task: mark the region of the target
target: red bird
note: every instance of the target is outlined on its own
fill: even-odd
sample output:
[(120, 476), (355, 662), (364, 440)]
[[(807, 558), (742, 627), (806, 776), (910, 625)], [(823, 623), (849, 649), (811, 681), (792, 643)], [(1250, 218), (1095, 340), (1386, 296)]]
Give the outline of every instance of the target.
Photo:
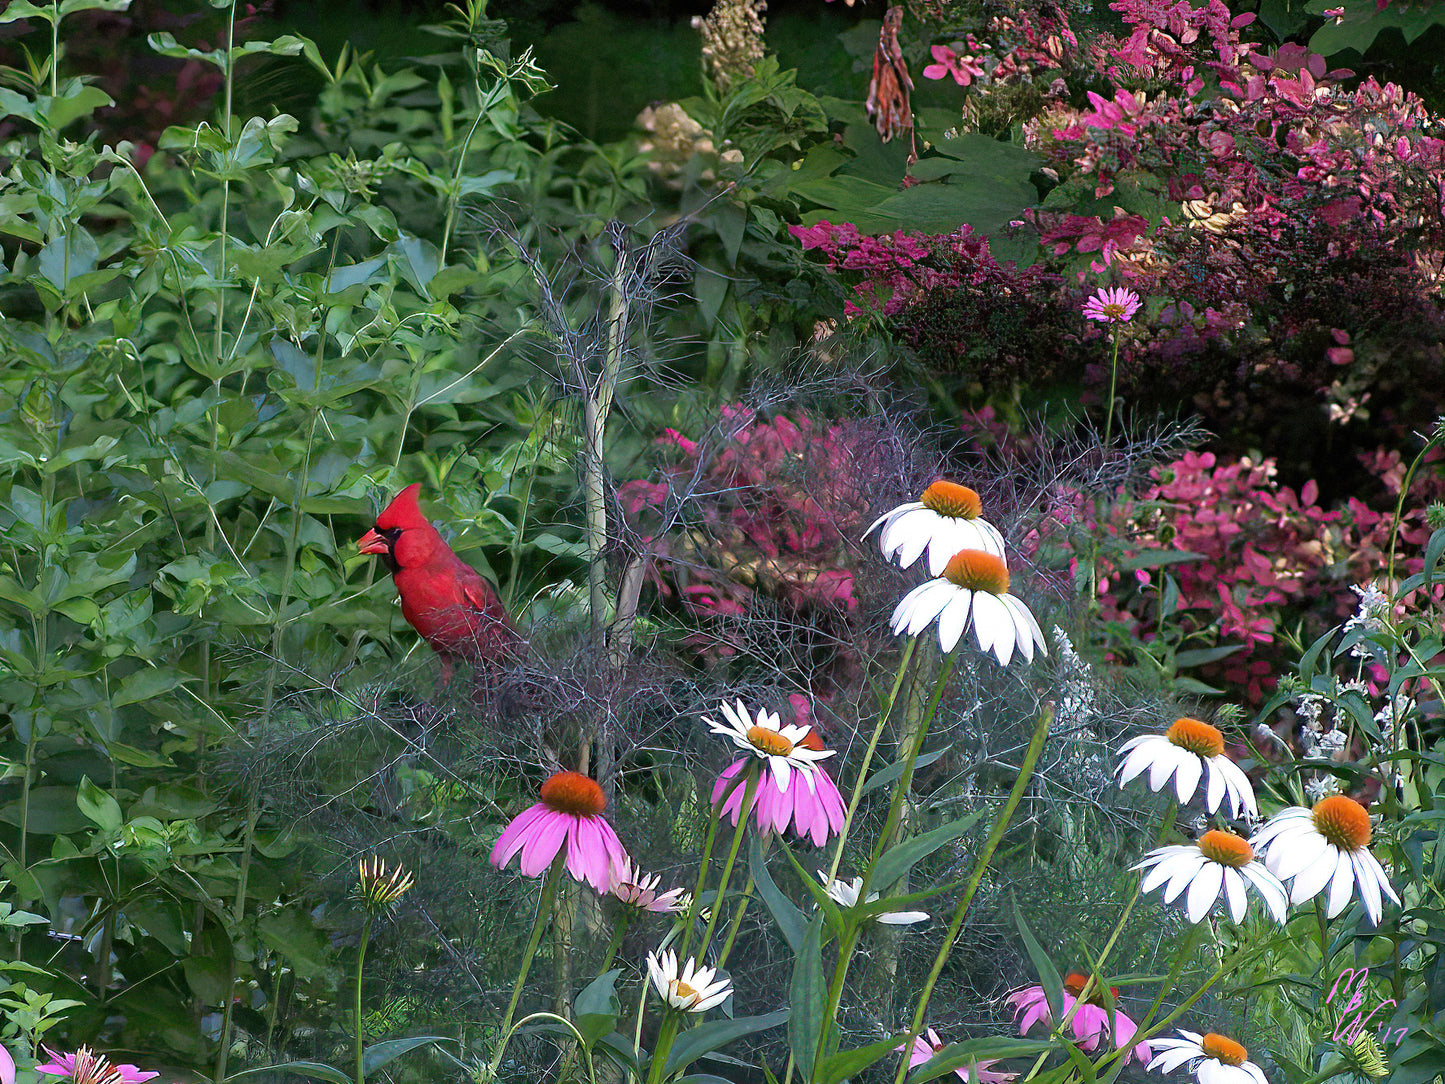
[(391, 572), (400, 597), (403, 616), (441, 657), (445, 676), (450, 676), (453, 659), (493, 663), (515, 653), (521, 641), (491, 584), (458, 557), (424, 515), (418, 505), (419, 483), (406, 487), (378, 517), (375, 526), (357, 542), (360, 552), (381, 556)]

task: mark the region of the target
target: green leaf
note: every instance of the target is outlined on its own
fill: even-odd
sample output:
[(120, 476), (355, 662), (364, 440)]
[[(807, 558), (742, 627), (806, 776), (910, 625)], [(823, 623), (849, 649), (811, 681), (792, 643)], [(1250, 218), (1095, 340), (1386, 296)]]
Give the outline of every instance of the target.
[(749, 862), (751, 874), (760, 894), (792, 951), (796, 954), (803, 944), (807, 928), (807, 922), (802, 913), (777, 887), (770, 873), (757, 835), (753, 834), (750, 838)]
[(789, 1019), (789, 1009), (781, 1009), (768, 1014), (732, 1019), (722, 1019), (706, 1022), (682, 1034), (673, 1044), (664, 1067), (664, 1076), (671, 1076), (699, 1058), (739, 1038), (783, 1024)]
[(212, 956), (204, 957), (191, 956), (182, 961), (182, 967), (188, 986), (199, 1000), (209, 1006), (223, 1005), (229, 1000), (231, 975), (230, 962)]
[[(862, 793), (866, 794), (878, 788), (899, 780), (906, 767), (906, 761), (898, 761), (871, 775), (864, 786)], [(915, 760), (915, 768), (921, 768), (932, 764), (942, 757), (952, 746), (950, 744), (932, 752), (918, 756)]]
[(36, 263), (40, 276), (64, 296), (67, 292), (67, 288), (74, 279), (94, 269), (99, 258), (99, 250), (95, 239), (84, 228), (76, 226), (72, 231), (55, 237), (38, 254)]
[(278, 1072), (310, 1077), (325, 1081), (329, 1084), (354, 1084), (350, 1076), (333, 1067), (323, 1063), (307, 1061), (295, 1061), (245, 1070), (231, 1075), (225, 1079), (229, 1081), (256, 1074)]
[(1016, 898), (1011, 895), (1015, 922), (1045, 993), (1052, 1019), (1056, 1021), (1062, 1019), (1062, 1003), (1063, 981), (1053, 962), (1037, 941), (1023, 915)]
[(0, 24), (4, 24), (27, 18), (40, 18), (48, 23), (53, 22), (58, 16), (54, 9), (49, 5), (42, 6), (31, 3), (27, 0), (10, 0), (3, 11), (0, 11)]
[(112, 706), (121, 706), (145, 701), (174, 690), (194, 678), (174, 670), (160, 668), (146, 667), (127, 676), (121, 683), (111, 700)]
[(1152, 550), (1125, 558), (1117, 562), (1117, 568), (1122, 571), (1128, 571), (1165, 566), (1202, 560), (1204, 555), (1188, 551), (1176, 550)]
[(366, 1046), (363, 1053), (363, 1075), (367, 1076), (399, 1057), (421, 1047), (439, 1043), (456, 1042), (454, 1037), (428, 1035), (409, 1037), (383, 1041)]
[[(59, 835), (88, 828), (92, 822), (78, 808), (75, 788), (69, 786), (33, 787), (29, 793), (27, 828), (31, 834)], [(0, 821), (19, 827), (23, 817), (23, 799), (16, 799), (0, 809)]]
[(1178, 667), (1198, 666), (1221, 660), (1243, 649), (1243, 645), (1226, 645), (1213, 648), (1195, 649), (1177, 652), (1173, 657), (1174, 664)]
[(1013, 1057), (1036, 1056), (1054, 1048), (1050, 1040), (1033, 1040), (1000, 1036), (990, 1036), (947, 1045), (936, 1053), (934, 1057), (914, 1070), (910, 1077), (910, 1084), (920, 1084), (957, 1071), (975, 1061), (1000, 1059)]
[(877, 1041), (864, 1047), (836, 1052), (824, 1059), (813, 1076), (813, 1084), (835, 1084), (856, 1075), (890, 1054), (896, 1052), (898, 1047), (907, 1037), (907, 1033)]
[(124, 822), (124, 816), (117, 801), (91, 781), (88, 776), (83, 776), (77, 789), (76, 800), (81, 812), (103, 830), (107, 832), (118, 831)]
[(579, 992), (574, 1002), (574, 1024), (583, 1036), (589, 1050), (598, 1040), (615, 1029), (617, 1020), (621, 1012), (621, 1003), (615, 991), (616, 982), (621, 973), (621, 969), (613, 969), (600, 975)]
[(324, 976), (330, 967), (327, 937), (314, 926), (307, 915), (295, 908), (287, 908), (262, 916), (257, 925), (258, 933), (267, 945), (287, 959), (299, 978), (306, 980)]
[(57, 132), (74, 121), (90, 115), (97, 109), (110, 107), (115, 104), (112, 98), (96, 86), (83, 86), (74, 93), (67, 96), (47, 99), (42, 97), (37, 113)]
[(953, 821), (922, 835), (914, 837), (890, 848), (880, 856), (870, 879), (870, 884), (882, 889), (894, 883), (906, 873), (920, 860), (947, 843), (965, 834), (984, 815), (982, 810)]
[(792, 1012), (788, 1022), (789, 1045), (803, 1081), (811, 1081), (820, 1037), (827, 1012), (827, 983), (823, 973), (821, 950), (824, 916), (819, 914), (810, 922), (801, 947), (797, 953), (789, 991), (789, 1002)]

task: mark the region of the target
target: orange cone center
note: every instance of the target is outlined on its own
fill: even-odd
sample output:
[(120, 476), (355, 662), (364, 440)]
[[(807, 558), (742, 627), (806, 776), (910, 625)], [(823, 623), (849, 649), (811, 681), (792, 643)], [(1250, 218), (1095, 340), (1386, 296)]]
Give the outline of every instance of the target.
[(1006, 594), (1009, 586), (1009, 575), (1004, 560), (994, 555), (980, 550), (963, 550), (951, 557), (941, 575), (959, 587), (974, 591), (981, 591), (996, 595)]
[(779, 732), (766, 727), (754, 726), (747, 731), (747, 739), (756, 749), (770, 756), (786, 756), (792, 753), (795, 745)]
[(981, 499), (976, 491), (964, 486), (938, 479), (925, 489), (919, 500), (926, 507), (940, 514), (951, 518), (970, 519), (978, 518), (982, 513)]
[(1216, 728), (1197, 719), (1183, 717), (1178, 719), (1166, 730), (1166, 736), (1170, 742), (1197, 755), (1206, 759), (1222, 755), (1224, 751), (1224, 741), (1222, 733)]
[(540, 796), (542, 802), (555, 812), (584, 816), (598, 816), (606, 809), (605, 797), (599, 785), (592, 779), (579, 773), (563, 771), (555, 774), (542, 785)]
[(1313, 807), (1312, 816), (1316, 828), (1327, 841), (1344, 851), (1357, 851), (1367, 846), (1371, 837), (1369, 815), (1361, 804), (1344, 795), (1333, 795), (1322, 800)]
[(1200, 1046), (1206, 1054), (1218, 1061), (1231, 1066), (1239, 1066), (1246, 1060), (1247, 1054), (1246, 1048), (1234, 1040), (1216, 1033), (1208, 1033), (1201, 1038)]
[(1197, 842), (1198, 849), (1209, 859), (1219, 864), (1234, 868), (1243, 867), (1253, 860), (1253, 851), (1249, 843), (1243, 838), (1228, 832), (1217, 830), (1212, 830), (1205, 833)]
[[(1090, 976), (1081, 972), (1070, 972), (1065, 977), (1063, 983), (1065, 990), (1077, 998), (1089, 982)], [(1101, 987), (1096, 982), (1091, 989), (1086, 1001), (1092, 1004), (1102, 1006), (1104, 1001)], [(1111, 993), (1117, 999), (1118, 989), (1110, 987)]]

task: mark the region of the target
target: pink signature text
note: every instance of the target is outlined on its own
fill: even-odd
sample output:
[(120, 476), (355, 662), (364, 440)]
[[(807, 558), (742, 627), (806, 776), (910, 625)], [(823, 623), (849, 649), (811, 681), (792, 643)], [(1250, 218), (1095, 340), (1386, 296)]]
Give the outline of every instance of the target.
[(1367, 983), (1369, 971), (1367, 967), (1359, 969), (1347, 968), (1339, 974), (1326, 999), (1326, 1004), (1330, 1005), (1337, 994), (1343, 995), (1339, 1008), (1339, 1022), (1332, 1035), (1335, 1040), (1350, 1044), (1368, 1027), (1377, 1014), (1386, 1013), (1376, 1025), (1381, 1028), (1381, 1040), (1387, 1044), (1393, 1041), (1388, 1037), (1394, 1032), (1393, 1044), (1399, 1044), (1408, 1028), (1388, 1029), (1387, 1024), (1390, 1013), (1397, 1005), (1396, 999), (1383, 999), (1366, 1012), (1366, 996), (1370, 991)]

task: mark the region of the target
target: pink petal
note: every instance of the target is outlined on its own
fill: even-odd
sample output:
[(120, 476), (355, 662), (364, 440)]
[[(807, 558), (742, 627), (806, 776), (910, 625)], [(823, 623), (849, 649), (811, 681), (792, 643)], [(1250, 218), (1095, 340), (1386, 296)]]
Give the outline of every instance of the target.
[[(505, 866), (528, 839), (530, 835), (528, 830), (531, 824), (550, 810), (544, 804), (538, 803), (517, 816), (504, 830), (494, 846), (490, 859), (491, 863), (500, 868)], [(36, 1067), (42, 1071), (50, 1071), (48, 1067), (43, 1069)], [(66, 1070), (67, 1075), (72, 1070)]]
[(569, 831), (571, 816), (547, 809), (547, 815), (537, 820), (529, 832), (529, 837), (521, 851), (520, 871), (527, 877), (535, 877), (544, 873), (556, 857)]

